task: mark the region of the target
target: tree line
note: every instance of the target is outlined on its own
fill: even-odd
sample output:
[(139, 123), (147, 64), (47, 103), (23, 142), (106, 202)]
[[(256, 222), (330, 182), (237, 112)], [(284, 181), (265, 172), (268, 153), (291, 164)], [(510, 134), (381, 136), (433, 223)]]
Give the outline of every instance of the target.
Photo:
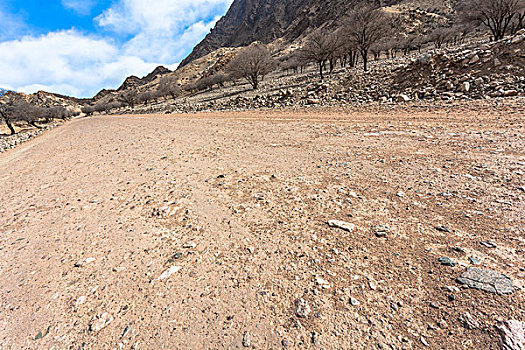
[(10, 92), (4, 96), (0, 102), (0, 118), (6, 125), (13, 136), (16, 132), (14, 125), (17, 123), (23, 122), (40, 130), (42, 127), (39, 123), (48, 123), (55, 119), (66, 119), (79, 114), (69, 110), (62, 106), (58, 106), (42, 107), (27, 101), (24, 95)]

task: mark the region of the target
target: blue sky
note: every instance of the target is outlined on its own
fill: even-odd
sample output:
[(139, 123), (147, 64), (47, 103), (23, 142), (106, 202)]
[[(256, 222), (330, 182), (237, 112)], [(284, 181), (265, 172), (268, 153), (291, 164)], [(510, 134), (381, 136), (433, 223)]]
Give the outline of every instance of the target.
[(0, 22), (3, 28), (0, 32), (0, 87), (28, 93), (44, 90), (80, 97), (91, 97), (103, 88), (117, 88), (128, 75), (144, 76), (160, 64), (173, 69), (209, 31), (215, 23), (227, 10), (233, 0), (4, 0), (0, 0)]

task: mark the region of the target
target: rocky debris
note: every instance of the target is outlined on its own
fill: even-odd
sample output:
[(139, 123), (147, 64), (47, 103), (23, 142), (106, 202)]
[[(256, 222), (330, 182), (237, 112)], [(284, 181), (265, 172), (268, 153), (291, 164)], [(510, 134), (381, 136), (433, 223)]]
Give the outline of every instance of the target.
[(500, 341), (500, 345), (503, 350), (525, 350), (525, 323), (520, 321), (514, 320), (510, 320), (501, 323), (496, 326), (496, 328), (501, 337)]
[(446, 257), (440, 257), (439, 259), (438, 257), (438, 262), (442, 263), (440, 264), (446, 266), (455, 267), (457, 264), (457, 262), (456, 262), (450, 258)]
[(352, 232), (355, 230), (355, 226), (354, 224), (338, 220), (331, 220), (326, 223), (331, 227), (338, 228), (348, 232)]
[(246, 331), (243, 335), (242, 344), (244, 347), (250, 347), (251, 345), (251, 341), (250, 334), (247, 332)]
[(322, 278), (318, 277), (315, 280), (317, 285), (324, 289), (329, 289), (331, 286), (330, 282)]
[(474, 98), (505, 97), (521, 95), (525, 94), (525, 68), (523, 54), (525, 47), (525, 30), (521, 30), (513, 37), (475, 47), (461, 46), (440, 50), (422, 55), (404, 68), (400, 69), (395, 80), (399, 85), (399, 89), (411, 92), (420, 99), (440, 99), (449, 100)]
[(95, 261), (96, 259), (97, 258), (90, 257), (79, 261), (74, 264), (75, 267), (83, 267)]
[(194, 242), (191, 241), (186, 243), (183, 246), (183, 248), (188, 249), (192, 249), (196, 248), (197, 244)]
[(51, 329), (51, 326), (48, 326), (46, 330), (42, 332), (41, 330), (35, 337), (34, 340), (39, 340), (43, 338), (48, 335)]
[(503, 294), (510, 294), (514, 292), (514, 287), (509, 277), (495, 271), (478, 268), (469, 268), (458, 278), (458, 282), (469, 287), (492, 293)]
[(389, 234), (391, 233), (391, 228), (387, 225), (383, 225), (383, 224), (381, 225), (377, 225), (373, 227), (373, 231), (374, 231), (376, 236), (379, 237), (385, 237)]
[(497, 248), (497, 245), (495, 243), (487, 241), (481, 241), (480, 244), (488, 248), (495, 249), (493, 248)]
[(114, 319), (109, 313), (106, 312), (102, 314), (93, 318), (90, 323), (89, 328), (90, 332), (97, 332), (101, 330), (110, 324)]
[(295, 312), (296, 316), (303, 318), (304, 318), (308, 317), (311, 311), (311, 309), (308, 302), (304, 299), (300, 298), (295, 301), (294, 306), (295, 304)]
[(181, 270), (183, 268), (180, 266), (172, 266), (169, 268), (160, 275), (157, 279), (158, 280), (162, 280), (167, 279), (175, 273)]
[(446, 226), (436, 226), (435, 228), (437, 231), (446, 233), (450, 233), (450, 229)]
[(19, 145), (32, 139), (40, 135), (46, 131), (51, 129), (59, 125), (59, 123), (55, 124), (47, 125), (41, 129), (34, 130), (26, 132), (21, 132), (17, 134), (13, 135), (5, 136), (0, 136), (0, 154), (10, 149), (13, 149)]
[(153, 217), (164, 218), (168, 218), (177, 214), (181, 211), (181, 207), (176, 206), (172, 204), (170, 205), (166, 205), (162, 207), (153, 209), (152, 214)]
[(354, 306), (359, 306), (360, 304), (360, 302), (356, 299), (352, 297), (351, 296), (349, 300), (351, 305)]
[(479, 324), (470, 313), (466, 312), (460, 316), (459, 320), (465, 327), (466, 328), (471, 330), (479, 328), (480, 326)]

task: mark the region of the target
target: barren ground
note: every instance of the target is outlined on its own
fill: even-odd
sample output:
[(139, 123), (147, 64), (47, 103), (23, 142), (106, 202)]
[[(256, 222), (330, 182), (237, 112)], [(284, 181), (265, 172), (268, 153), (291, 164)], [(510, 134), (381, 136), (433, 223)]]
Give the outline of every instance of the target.
[[(178, 116), (112, 116), (74, 120), (0, 156), (0, 349), (206, 349), (243, 348), (243, 344), (260, 349), (292, 348), (333, 349), (413, 348), (446, 349), (496, 349), (498, 338), (493, 326), (499, 321), (525, 318), (524, 280), (525, 230), (525, 132), (523, 107), (466, 108), (462, 107), (426, 111), (389, 110), (363, 113), (338, 111), (221, 113)], [(455, 279), (472, 265), (471, 257), (479, 260), (479, 266), (509, 275), (516, 288), (514, 294), (498, 295), (462, 287)], [(302, 297), (312, 309), (307, 317), (296, 317), (294, 302)], [(357, 225), (352, 233), (325, 224), (334, 218)], [(467, 311), (480, 324), (471, 330), (460, 319)], [(392, 231), (385, 237), (376, 237), (373, 226), (389, 225)], [(460, 264), (454, 267), (440, 265), (438, 257), (450, 257)], [(164, 279), (158, 278), (173, 265), (181, 269)], [(492, 242), (497, 246), (491, 249), (480, 242)], [(446, 226), (450, 232), (437, 231), (437, 226)]]

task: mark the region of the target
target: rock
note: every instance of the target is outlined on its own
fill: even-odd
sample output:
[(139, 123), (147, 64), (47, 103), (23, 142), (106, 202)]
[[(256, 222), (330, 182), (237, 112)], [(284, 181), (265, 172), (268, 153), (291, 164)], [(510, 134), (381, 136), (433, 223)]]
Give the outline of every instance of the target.
[(75, 263), (74, 266), (77, 267), (83, 267), (95, 261), (96, 259), (92, 257), (88, 258), (84, 260), (81, 260)]
[(391, 231), (391, 228), (387, 225), (378, 225), (373, 227), (374, 232), (377, 237), (384, 237), (388, 235)]
[(305, 318), (309, 316), (311, 309), (307, 301), (302, 298), (295, 300), (295, 312), (296, 316)]
[(481, 241), (480, 244), (488, 248), (497, 248), (497, 245), (494, 243), (487, 241)]
[(316, 277), (316, 282), (318, 286), (320, 286), (324, 289), (329, 289), (330, 287), (330, 283), (327, 281), (323, 279), (318, 277), (317, 279)]
[(425, 346), (429, 346), (429, 344), (424, 337), (421, 337), (420, 339), (422, 344)]
[(501, 338), (500, 341), (500, 345), (501, 349), (506, 350), (525, 350), (525, 323), (515, 320), (508, 320), (510, 321), (503, 322), (497, 325), (496, 328)]
[(514, 292), (514, 287), (509, 277), (495, 271), (478, 268), (469, 268), (456, 280), (460, 283), (469, 287), (493, 293), (502, 294), (510, 294)]
[(507, 97), (517, 96), (518, 95), (518, 91), (516, 90), (505, 90), (503, 93), (504, 96)]
[(316, 331), (312, 332), (311, 336), (311, 340), (312, 344), (316, 344), (318, 343), (318, 339), (319, 335)]
[(359, 306), (360, 304), (360, 302), (356, 299), (352, 297), (350, 297), (350, 301), (349, 299), (351, 305), (354, 306)]
[(377, 284), (375, 282), (371, 281), (369, 283), (369, 288), (372, 290), (376, 290), (377, 288)]
[(158, 280), (163, 280), (168, 278), (175, 273), (181, 270), (183, 268), (180, 266), (172, 266), (162, 273), (157, 279)]
[(351, 223), (346, 222), (337, 220), (331, 220), (326, 223), (331, 227), (339, 228), (348, 232), (353, 232), (355, 228), (355, 225)]
[(52, 326), (48, 326), (46, 330), (43, 333), (42, 331), (37, 334), (34, 339), (35, 340), (39, 340), (43, 338), (47, 335), (49, 334), (51, 327)]
[(405, 94), (401, 94), (396, 97), (397, 102), (409, 102), (411, 100), (410, 97), (409, 97)]
[(436, 230), (441, 232), (450, 233), (450, 229), (448, 227), (441, 225), (443, 226), (439, 226), (435, 227)]
[(479, 323), (474, 319), (470, 313), (467, 312), (460, 316), (459, 320), (464, 326), (466, 328), (471, 330), (476, 329), (480, 327)]
[(479, 56), (478, 55), (474, 55), (470, 61), (468, 62), (471, 64), (475, 64), (479, 62), (480, 60)]
[(105, 312), (105, 313), (92, 319), (89, 329), (93, 332), (97, 332), (104, 328), (111, 323), (114, 319), (109, 313)]
[(480, 265), (481, 263), (481, 261), (473, 257), (469, 257), (469, 260), (471, 264), (476, 265)]
[(251, 346), (251, 342), (250, 335), (248, 332), (246, 332), (243, 334), (242, 345), (245, 347), (249, 347)]
[(196, 248), (197, 244), (194, 242), (188, 242), (183, 245), (183, 248), (188, 249), (192, 249)]
[(457, 265), (457, 262), (456, 262), (450, 258), (446, 257), (442, 257), (438, 258), (438, 260), (441, 264), (445, 266), (449, 266), (453, 267)]
[(467, 93), (470, 91), (470, 83), (468, 82), (463, 82), (461, 85), (461, 91)]
[(75, 304), (75, 307), (77, 307), (85, 303), (86, 299), (86, 297), (84, 296), (80, 296), (77, 300)]

